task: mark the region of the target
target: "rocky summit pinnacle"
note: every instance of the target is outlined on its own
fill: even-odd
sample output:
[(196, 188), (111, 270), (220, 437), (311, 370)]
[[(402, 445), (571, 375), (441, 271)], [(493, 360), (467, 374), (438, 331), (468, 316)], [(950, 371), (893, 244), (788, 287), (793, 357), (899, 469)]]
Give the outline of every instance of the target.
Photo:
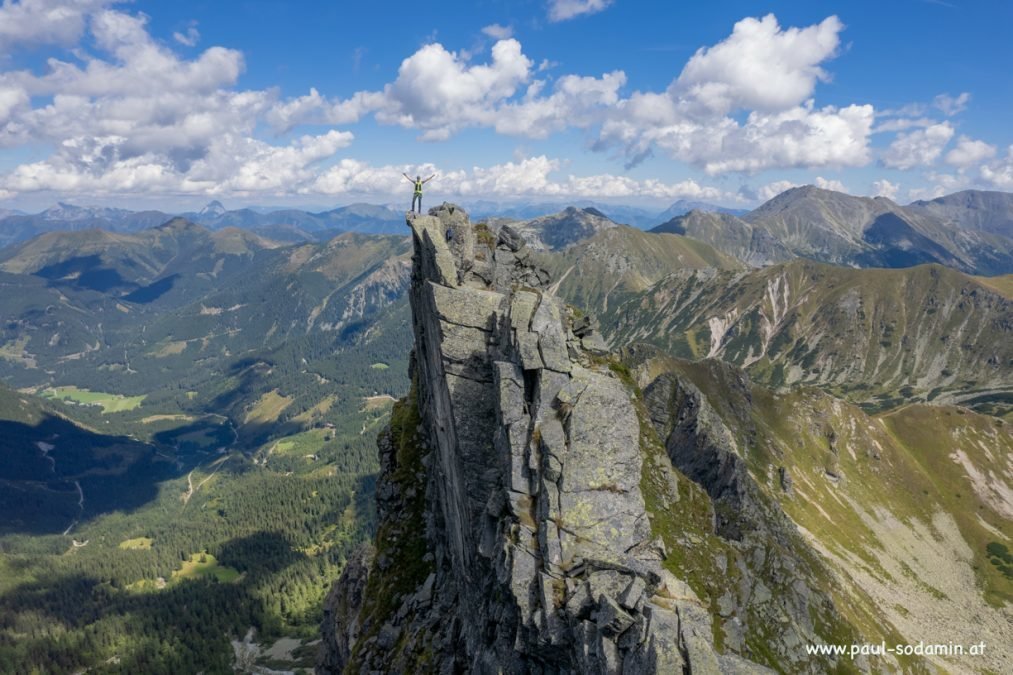
[(688, 584), (665, 569), (666, 545), (653, 531), (642, 488), (646, 462), (644, 449), (651, 426), (634, 385), (605, 347), (593, 319), (566, 305), (549, 291), (550, 278), (517, 231), (505, 226), (495, 233), (451, 203), (406, 216), (415, 243), (410, 294), (415, 342), (410, 395), (395, 406), (389, 427), (378, 437), (382, 468), (377, 487), (379, 522), (375, 544), (353, 555), (327, 602), (318, 672), (631, 673), (769, 673), (765, 667), (715, 649), (710, 613)]

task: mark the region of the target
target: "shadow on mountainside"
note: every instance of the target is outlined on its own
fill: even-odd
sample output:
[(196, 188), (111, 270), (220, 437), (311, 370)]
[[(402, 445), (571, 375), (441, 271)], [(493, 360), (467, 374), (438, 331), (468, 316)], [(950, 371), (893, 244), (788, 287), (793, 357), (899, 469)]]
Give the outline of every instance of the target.
[(242, 572), (235, 581), (219, 581), (212, 575), (172, 582), (162, 589), (126, 589), (122, 579), (108, 579), (100, 572), (79, 571), (20, 584), (0, 594), (0, 672), (80, 672), (89, 667), (105, 673), (233, 672), (230, 639), (240, 638), (253, 626), (260, 634), (276, 632), (283, 622), (269, 597), (257, 592), (272, 578), (307, 556), (296, 550), (284, 535), (276, 532), (260, 532), (228, 541), (212, 552), (219, 562)]
[(66, 532), (72, 523), (81, 523), (111, 511), (133, 511), (157, 497), (158, 483), (178, 476), (175, 464), (156, 454), (156, 448), (124, 436), (105, 435), (86, 430), (60, 417), (46, 415), (35, 425), (0, 419), (0, 534), (18, 533), (51, 534)]

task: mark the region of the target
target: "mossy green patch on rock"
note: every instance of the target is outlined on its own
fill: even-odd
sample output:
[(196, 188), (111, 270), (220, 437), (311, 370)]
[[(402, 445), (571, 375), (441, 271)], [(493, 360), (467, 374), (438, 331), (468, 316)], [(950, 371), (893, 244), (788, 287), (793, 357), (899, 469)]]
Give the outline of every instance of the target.
[[(381, 518), (374, 542), (376, 551), (367, 582), (359, 617), (363, 630), (353, 649), (351, 659), (344, 672), (357, 673), (361, 666), (361, 650), (368, 639), (377, 635), (381, 627), (394, 616), (404, 600), (418, 588), (434, 570), (433, 564), (426, 560), (427, 547), (424, 518), (426, 495), (422, 459), (427, 451), (418, 435), (418, 429), (421, 423), (417, 399), (417, 382), (413, 381), (409, 394), (393, 405), (389, 427), (381, 433), (378, 444), (390, 443), (394, 462), (394, 469), (389, 474), (400, 500), (396, 517)], [(407, 645), (403, 634), (397, 648), (387, 654), (388, 662), (411, 663), (423, 658), (428, 651), (425, 645)]]

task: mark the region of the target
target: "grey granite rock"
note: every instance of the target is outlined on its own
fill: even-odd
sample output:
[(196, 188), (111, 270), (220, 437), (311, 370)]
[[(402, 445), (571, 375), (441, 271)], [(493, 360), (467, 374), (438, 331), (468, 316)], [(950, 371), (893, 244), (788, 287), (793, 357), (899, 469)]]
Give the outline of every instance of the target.
[(526, 246), (525, 241), (521, 235), (508, 225), (505, 225), (499, 229), (498, 242), (506, 246), (512, 252), (518, 251)]
[[(710, 618), (688, 586), (662, 567), (665, 549), (651, 529), (640, 484), (645, 471), (641, 432), (632, 391), (600, 361), (607, 351), (590, 317), (570, 325), (574, 313), (548, 291), (549, 278), (516, 232), (503, 226), (493, 246), (487, 235), (477, 236), (462, 209), (444, 203), (425, 216), (409, 215), (415, 246), (410, 294), (415, 340), (413, 363), (422, 441), (429, 452), (424, 461), (426, 554), (436, 570), (413, 588), (400, 590), (400, 603), (389, 617), (376, 617), (371, 636), (356, 643), (356, 614), (350, 601), (329, 634), (349, 637), (328, 640), (322, 664), (346, 664), (353, 647), (357, 672), (596, 673), (648, 673), (719, 672)], [(387, 447), (377, 491), (381, 528), (396, 528), (406, 515), (391, 477), (398, 470), (396, 453)], [(339, 597), (361, 597), (362, 576), (349, 566), (334, 593)], [(391, 575), (397, 570), (374, 565), (370, 574)]]

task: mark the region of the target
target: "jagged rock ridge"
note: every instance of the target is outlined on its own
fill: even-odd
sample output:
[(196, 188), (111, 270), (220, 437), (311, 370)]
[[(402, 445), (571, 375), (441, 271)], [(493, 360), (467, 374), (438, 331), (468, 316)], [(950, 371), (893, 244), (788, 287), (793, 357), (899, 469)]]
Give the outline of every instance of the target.
[[(654, 533), (642, 490), (645, 469), (644, 450), (651, 425), (636, 398), (635, 385), (614, 372), (593, 320), (577, 313), (547, 291), (550, 275), (535, 264), (519, 233), (506, 226), (496, 236), (481, 226), (472, 226), (462, 209), (445, 204), (426, 215), (408, 215), (415, 246), (410, 294), (415, 338), (412, 393), (392, 415), (391, 429), (380, 436), (382, 470), (377, 489), (380, 521), (375, 564), (364, 554), (349, 563), (331, 598), (319, 671), (350, 672), (581, 672), (585, 673), (766, 672), (766, 668), (714, 648), (711, 612), (689, 586), (665, 568), (666, 542)], [(677, 481), (667, 460), (651, 467)]]

